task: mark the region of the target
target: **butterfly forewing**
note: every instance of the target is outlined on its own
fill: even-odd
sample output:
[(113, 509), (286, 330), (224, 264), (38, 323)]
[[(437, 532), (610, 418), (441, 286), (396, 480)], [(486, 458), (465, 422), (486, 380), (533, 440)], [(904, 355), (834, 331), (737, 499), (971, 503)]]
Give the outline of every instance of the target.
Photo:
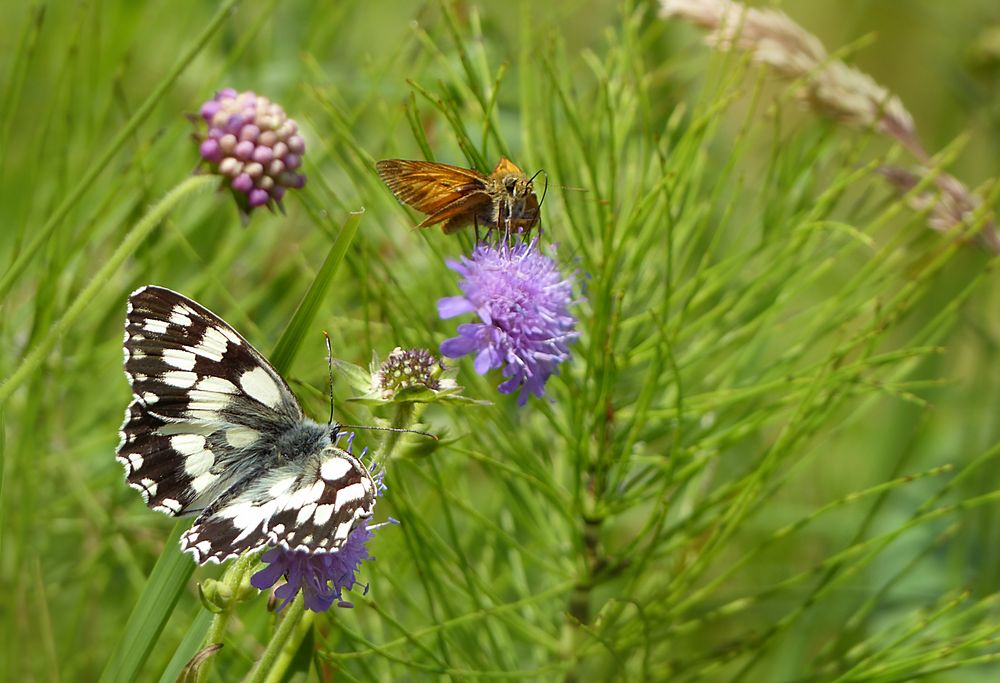
[(382, 180), (400, 201), (425, 214), (437, 213), (450, 204), (472, 193), (483, 191), (485, 176), (477, 171), (439, 163), (423, 161), (391, 159), (377, 162), (376, 168)]
[[(270, 515), (289, 511), (305, 494), (292, 495), (300, 488), (317, 484), (320, 466), (316, 463), (331, 445), (329, 428), (305, 419), (287, 384), (256, 349), (219, 317), (197, 303), (171, 290), (150, 286), (139, 289), (129, 297), (124, 344), (126, 374), (133, 390), (133, 400), (126, 411), (117, 458), (125, 467), (128, 484), (139, 490), (148, 506), (171, 515), (202, 514), (185, 536), (181, 546), (193, 553), (198, 562), (226, 559), (271, 539)], [(273, 484), (279, 481), (292, 481), (299, 482), (285, 492)], [(373, 488), (371, 476), (361, 467)]]
[(381, 179), (399, 200), (420, 212), (429, 214), (417, 227), (427, 227), (441, 223), (448, 233), (473, 221), (476, 215), (488, 209), (492, 199), (486, 191), (487, 177), (473, 169), (467, 169), (445, 164), (424, 161), (391, 159), (377, 162), (376, 167)]

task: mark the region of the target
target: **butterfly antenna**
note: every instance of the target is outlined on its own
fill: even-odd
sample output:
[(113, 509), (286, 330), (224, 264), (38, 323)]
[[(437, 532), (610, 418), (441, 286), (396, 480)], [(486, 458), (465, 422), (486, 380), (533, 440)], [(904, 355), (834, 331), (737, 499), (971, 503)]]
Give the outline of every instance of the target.
[(543, 192), (542, 197), (539, 202), (539, 209), (544, 201), (545, 197), (547, 193), (548, 181), (548, 177), (544, 170), (540, 169), (530, 178), (530, 182), (533, 182), (536, 177), (540, 174), (544, 176), (544, 181)]
[(328, 422), (328, 426), (333, 426), (334, 422), (334, 397), (333, 386), (334, 378), (332, 356), (332, 347), (330, 338), (327, 332), (323, 330), (328, 358), (329, 382), (330, 413)]
[(531, 183), (540, 174), (542, 174), (544, 178), (544, 183), (542, 196), (538, 204), (538, 215), (539, 229), (538, 227), (539, 237), (542, 233), (541, 220), (541, 207), (543, 204), (547, 194), (548, 184), (548, 177), (544, 170), (540, 168), (531, 178)]
[(388, 427), (383, 427), (364, 425), (338, 425), (338, 428), (342, 430), (351, 429), (357, 429), (403, 433), (410, 433), (422, 435), (430, 438), (436, 441), (440, 439), (437, 436), (431, 433), (422, 431), (409, 429)]

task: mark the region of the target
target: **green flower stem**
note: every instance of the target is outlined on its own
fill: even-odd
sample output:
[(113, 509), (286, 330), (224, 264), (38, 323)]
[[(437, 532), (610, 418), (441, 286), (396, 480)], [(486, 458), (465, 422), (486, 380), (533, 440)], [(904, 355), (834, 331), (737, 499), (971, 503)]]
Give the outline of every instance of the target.
[[(287, 645), (292, 645), (290, 638), (304, 614), (304, 597), (300, 595), (287, 607), (287, 611), (261, 657), (245, 679), (245, 683), (264, 683), (278, 663), (286, 658), (281, 657), (283, 651)], [(294, 647), (290, 650), (294, 654)]]
[[(406, 429), (416, 420), (417, 411), (416, 409), (417, 403), (406, 401), (397, 404), (390, 425), (391, 429)], [(386, 431), (379, 450), (374, 460), (375, 467), (381, 466), (389, 460), (393, 452), (398, 445), (403, 433), (398, 431)]]
[(306, 611), (299, 623), (298, 627), (294, 632), (277, 658), (268, 675), (265, 683), (281, 683), (285, 678), (288, 668), (292, 663), (303, 641), (312, 628), (316, 616), (314, 612)]
[(0, 386), (0, 406), (4, 403), (19, 386), (36, 372), (60, 338), (69, 331), (83, 312), (87, 311), (95, 296), (108, 286), (111, 280), (123, 263), (177, 205), (194, 192), (216, 186), (218, 180), (216, 176), (205, 175), (190, 177), (178, 185), (159, 201), (129, 232), (84, 289), (73, 300), (62, 316), (23, 359), (20, 365)]
[[(216, 643), (222, 644), (228, 622), (238, 600), (240, 588), (247, 573), (258, 562), (259, 552), (250, 552), (241, 556), (227, 569), (222, 581), (232, 589), (232, 599), (229, 605), (214, 616), (204, 642), (203, 647)], [(208, 658), (199, 669), (197, 679), (198, 683), (203, 683), (207, 681), (211, 666), (212, 658)]]
[(179, 546), (180, 535), (189, 527), (190, 520), (182, 519), (175, 524), (137, 602), (133, 608), (117, 644), (108, 659), (100, 679), (101, 683), (116, 683), (122, 681), (133, 681), (138, 678), (147, 659), (163, 628), (173, 611), (194, 569), (194, 564), (189, 557), (181, 552)]
[(112, 160), (133, 137), (138, 129), (154, 110), (156, 106), (222, 26), (240, 0), (228, 0), (220, 5), (215, 15), (185, 53), (177, 61), (171, 70), (122, 127), (112, 141), (104, 147), (104, 151), (92, 164), (46, 222), (35, 234), (32, 240), (23, 248), (14, 261), (0, 279), (0, 298), (7, 293), (38, 251), (45, 245), (58, 225), (66, 218), (98, 177), (110, 164)]

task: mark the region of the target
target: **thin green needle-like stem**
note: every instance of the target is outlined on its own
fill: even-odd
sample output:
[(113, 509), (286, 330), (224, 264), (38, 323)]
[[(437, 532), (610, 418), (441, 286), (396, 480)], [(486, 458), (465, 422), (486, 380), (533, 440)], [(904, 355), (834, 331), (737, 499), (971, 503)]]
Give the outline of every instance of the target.
[(112, 254), (104, 263), (83, 291), (78, 294), (60, 318), (24, 358), (18, 367), (0, 386), (0, 404), (5, 403), (12, 393), (40, 367), (53, 347), (72, 327), (94, 299), (109, 283), (123, 263), (177, 205), (189, 195), (199, 190), (206, 189), (218, 183), (218, 178), (213, 175), (191, 176), (174, 188), (158, 203), (132, 228)]
[(119, 131), (113, 140), (104, 148), (104, 152), (93, 162), (77, 184), (37, 232), (32, 240), (17, 256), (11, 265), (0, 279), (0, 297), (4, 296), (51, 234), (77, 204), (125, 143), (132, 137), (160, 100), (223, 24), (240, 0), (226, 0), (202, 32), (175, 64), (173, 68)]

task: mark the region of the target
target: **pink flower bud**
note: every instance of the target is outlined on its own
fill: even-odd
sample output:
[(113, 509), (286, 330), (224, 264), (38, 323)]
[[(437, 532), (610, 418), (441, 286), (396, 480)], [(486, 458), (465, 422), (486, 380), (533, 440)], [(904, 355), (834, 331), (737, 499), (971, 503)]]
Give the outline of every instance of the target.
[(271, 148), (262, 146), (257, 146), (254, 150), (252, 158), (254, 161), (266, 165), (273, 159), (273, 152)]
[(249, 160), (252, 156), (255, 147), (254, 143), (248, 140), (243, 140), (236, 145), (234, 151), (234, 155), (241, 160)]
[(249, 194), (248, 200), (251, 208), (255, 208), (267, 204), (270, 199), (270, 196), (266, 190), (260, 189), (254, 189)]
[(202, 142), (199, 148), (200, 155), (205, 160), (210, 162), (217, 163), (222, 159), (222, 150), (217, 140), (209, 139)]
[(300, 167), (305, 144), (296, 122), (288, 117), (281, 106), (251, 91), (239, 92), (232, 89), (222, 89), (199, 109), (201, 118), (207, 124), (199, 137), (199, 152), (204, 166), (224, 178), (223, 184), (233, 191), (242, 213), (246, 214), (256, 206), (272, 206), (284, 197), (287, 188), (302, 188), (306, 177), (291, 171)]
[(252, 178), (247, 173), (243, 173), (234, 178), (230, 186), (235, 190), (236, 190), (245, 194), (250, 192), (254, 187)]

